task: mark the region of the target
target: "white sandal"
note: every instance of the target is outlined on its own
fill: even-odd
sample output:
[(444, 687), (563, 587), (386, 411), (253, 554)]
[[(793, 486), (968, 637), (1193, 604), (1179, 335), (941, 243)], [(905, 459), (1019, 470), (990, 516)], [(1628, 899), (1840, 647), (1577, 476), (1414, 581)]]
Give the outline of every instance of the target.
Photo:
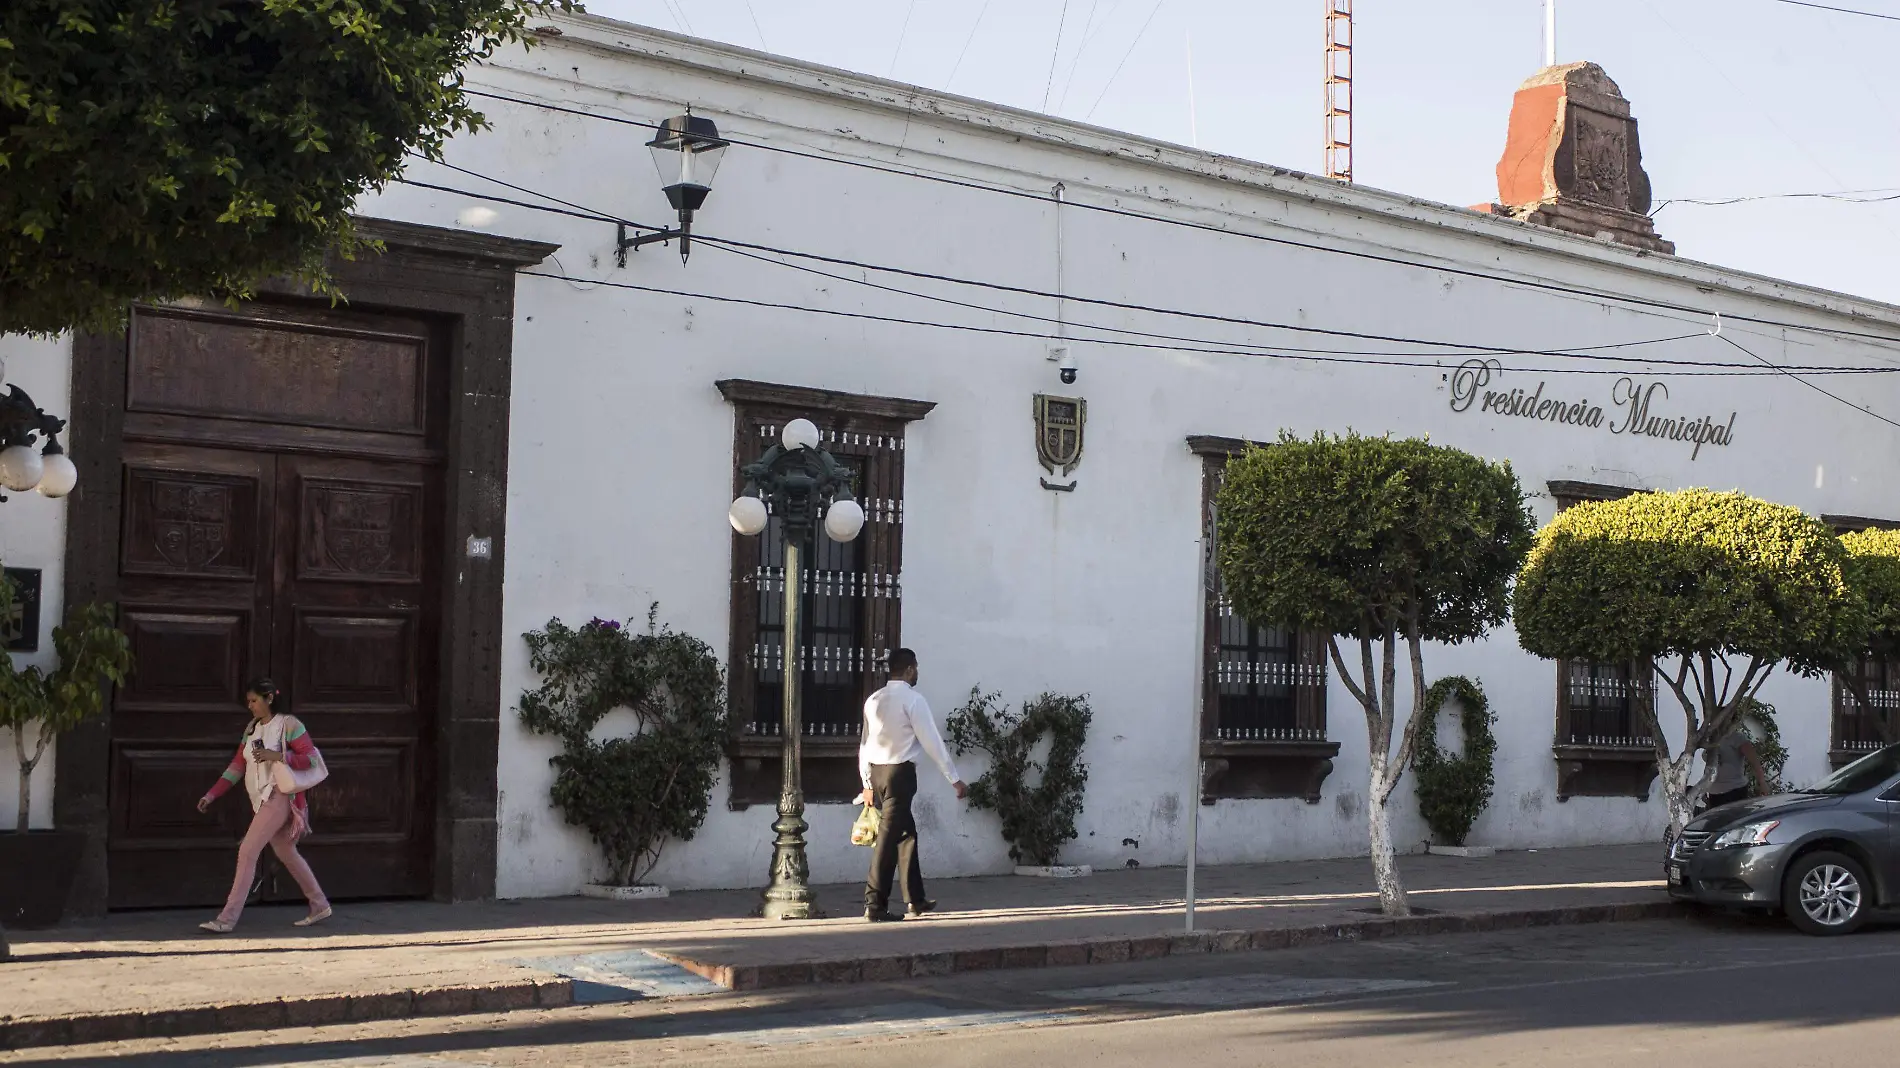
[(327, 906), (320, 911), (311, 914), (292, 923), (294, 927), (308, 927), (316, 925), (325, 921), (333, 916), (333, 909)]
[(232, 932), (235, 928), (235, 923), (214, 919), (200, 924), (199, 928), (212, 933), (227, 934)]

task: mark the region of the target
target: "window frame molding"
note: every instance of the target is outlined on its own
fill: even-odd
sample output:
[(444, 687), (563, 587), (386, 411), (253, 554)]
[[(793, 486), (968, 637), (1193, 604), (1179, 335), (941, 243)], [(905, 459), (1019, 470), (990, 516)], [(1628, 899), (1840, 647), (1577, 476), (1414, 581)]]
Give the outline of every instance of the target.
[[(1557, 770), (1556, 799), (1561, 803), (1573, 797), (1630, 797), (1646, 803), (1658, 773), (1653, 743), (1638, 745), (1579, 743), (1572, 741), (1570, 717), (1571, 659), (1555, 659), (1555, 691), (1552, 751)], [(1556, 506), (1556, 515), (1576, 504), (1618, 500), (1653, 490), (1635, 487), (1573, 480), (1549, 480), (1545, 487)], [(1657, 683), (1652, 672), (1631, 671), (1628, 686), (1641, 688), (1646, 674), (1647, 695), (1635, 699), (1655, 701)]]
[[(735, 496), (745, 489), (741, 467), (757, 458), (763, 447), (756, 428), (803, 416), (818, 424), (827, 446), (842, 440), (853, 458), (868, 450), (882, 467), (882, 486), (864, 480), (857, 489), (867, 509), (865, 570), (884, 566), (889, 571), (891, 596), (864, 594), (865, 643), (895, 649), (901, 644), (901, 590), (904, 471), (908, 427), (936, 408), (935, 402), (863, 394), (742, 379), (722, 379), (713, 383), (730, 407), (732, 422), (732, 492)], [(783, 742), (781, 735), (747, 734), (746, 727), (757, 720), (754, 704), (757, 685), (751, 655), (758, 643), (758, 538), (732, 533), (728, 579), (730, 594), (726, 673), (730, 717), (727, 751), (731, 763), (728, 808), (741, 811), (754, 804), (776, 804), (780, 788)], [(847, 803), (857, 794), (856, 735), (806, 736), (800, 742), (807, 804)], [(871, 690), (880, 669), (866, 666), (862, 686)]]
[[(1320, 740), (1249, 740), (1219, 738), (1218, 660), (1220, 647), (1218, 590), (1208, 589), (1203, 578), (1203, 636), (1199, 667), (1201, 686), (1201, 804), (1210, 806), (1217, 801), (1298, 798), (1311, 805), (1320, 802), (1323, 783), (1332, 771), (1341, 743), (1331, 739), (1326, 707), (1331, 671), (1322, 642), (1312, 632), (1296, 631), (1295, 646), (1306, 657), (1317, 647), (1319, 681), (1296, 697), (1296, 716), (1317, 722)], [(1204, 546), (1211, 548), (1214, 497), (1226, 462), (1253, 447), (1270, 447), (1270, 443), (1208, 435), (1191, 435), (1186, 438), (1187, 449), (1199, 459), (1201, 479), (1200, 514)], [(1203, 560), (1203, 574), (1213, 567), (1212, 560)]]
[[(1881, 747), (1885, 742), (1877, 742), (1870, 746), (1851, 746), (1845, 739), (1846, 704), (1852, 694), (1842, 683), (1839, 672), (1829, 672), (1830, 697), (1829, 736), (1828, 756), (1831, 767), (1838, 769)], [(1818, 517), (1838, 535), (1870, 529), (1900, 530), (1900, 521), (1850, 515), (1823, 514)], [(1877, 724), (1873, 732), (1880, 734)]]

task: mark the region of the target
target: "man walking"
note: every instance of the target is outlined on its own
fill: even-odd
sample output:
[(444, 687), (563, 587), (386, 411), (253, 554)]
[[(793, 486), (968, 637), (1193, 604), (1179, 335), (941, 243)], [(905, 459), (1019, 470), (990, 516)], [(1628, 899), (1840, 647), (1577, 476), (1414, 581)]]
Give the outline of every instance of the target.
[(904, 867), (903, 893), (912, 918), (933, 910), (936, 903), (926, 898), (917, 850), (917, 831), (911, 807), (918, 787), (916, 761), (926, 753), (942, 771), (960, 801), (967, 792), (923, 696), (915, 688), (919, 674), (916, 653), (901, 647), (890, 658), (890, 681), (866, 701), (859, 764), (863, 792), (859, 803), (878, 807), (880, 820), (865, 893), (867, 922), (889, 922), (901, 919), (889, 911), (892, 881), (900, 864)]

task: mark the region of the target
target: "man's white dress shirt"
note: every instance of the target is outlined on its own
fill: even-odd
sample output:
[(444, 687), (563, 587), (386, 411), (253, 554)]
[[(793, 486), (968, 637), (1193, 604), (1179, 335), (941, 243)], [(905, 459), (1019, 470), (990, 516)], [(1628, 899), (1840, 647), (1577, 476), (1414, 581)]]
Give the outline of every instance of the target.
[(906, 682), (894, 679), (867, 699), (864, 708), (864, 727), (859, 753), (859, 769), (863, 788), (871, 789), (870, 766), (916, 762), (926, 754), (939, 766), (948, 781), (954, 783), (962, 780), (934, 721), (931, 711), (923, 695)]

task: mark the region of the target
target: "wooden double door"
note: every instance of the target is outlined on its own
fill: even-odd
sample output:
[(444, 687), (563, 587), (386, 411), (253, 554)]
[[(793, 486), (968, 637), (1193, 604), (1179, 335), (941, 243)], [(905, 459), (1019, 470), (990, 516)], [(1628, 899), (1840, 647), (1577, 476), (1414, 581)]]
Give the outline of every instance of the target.
[[(331, 775), (308, 796), (315, 833), (300, 846), (329, 894), (337, 898), (424, 896), (432, 891), (443, 497), (441, 337), (431, 322), (409, 318), (287, 305), (228, 310), (142, 309), (132, 319), (127, 365), (118, 580), (120, 620), (137, 656), (137, 671), (115, 695), (110, 742), (108, 882), (111, 907), (210, 906), (223, 900), (232, 878), (233, 845), (252, 817), (243, 789), (234, 789), (205, 816), (194, 807), (234, 754), (246, 721), (243, 692), (254, 677), (272, 677), (322, 750)], [(299, 891), (280, 869), (266, 864), (266, 899), (296, 898)]]

